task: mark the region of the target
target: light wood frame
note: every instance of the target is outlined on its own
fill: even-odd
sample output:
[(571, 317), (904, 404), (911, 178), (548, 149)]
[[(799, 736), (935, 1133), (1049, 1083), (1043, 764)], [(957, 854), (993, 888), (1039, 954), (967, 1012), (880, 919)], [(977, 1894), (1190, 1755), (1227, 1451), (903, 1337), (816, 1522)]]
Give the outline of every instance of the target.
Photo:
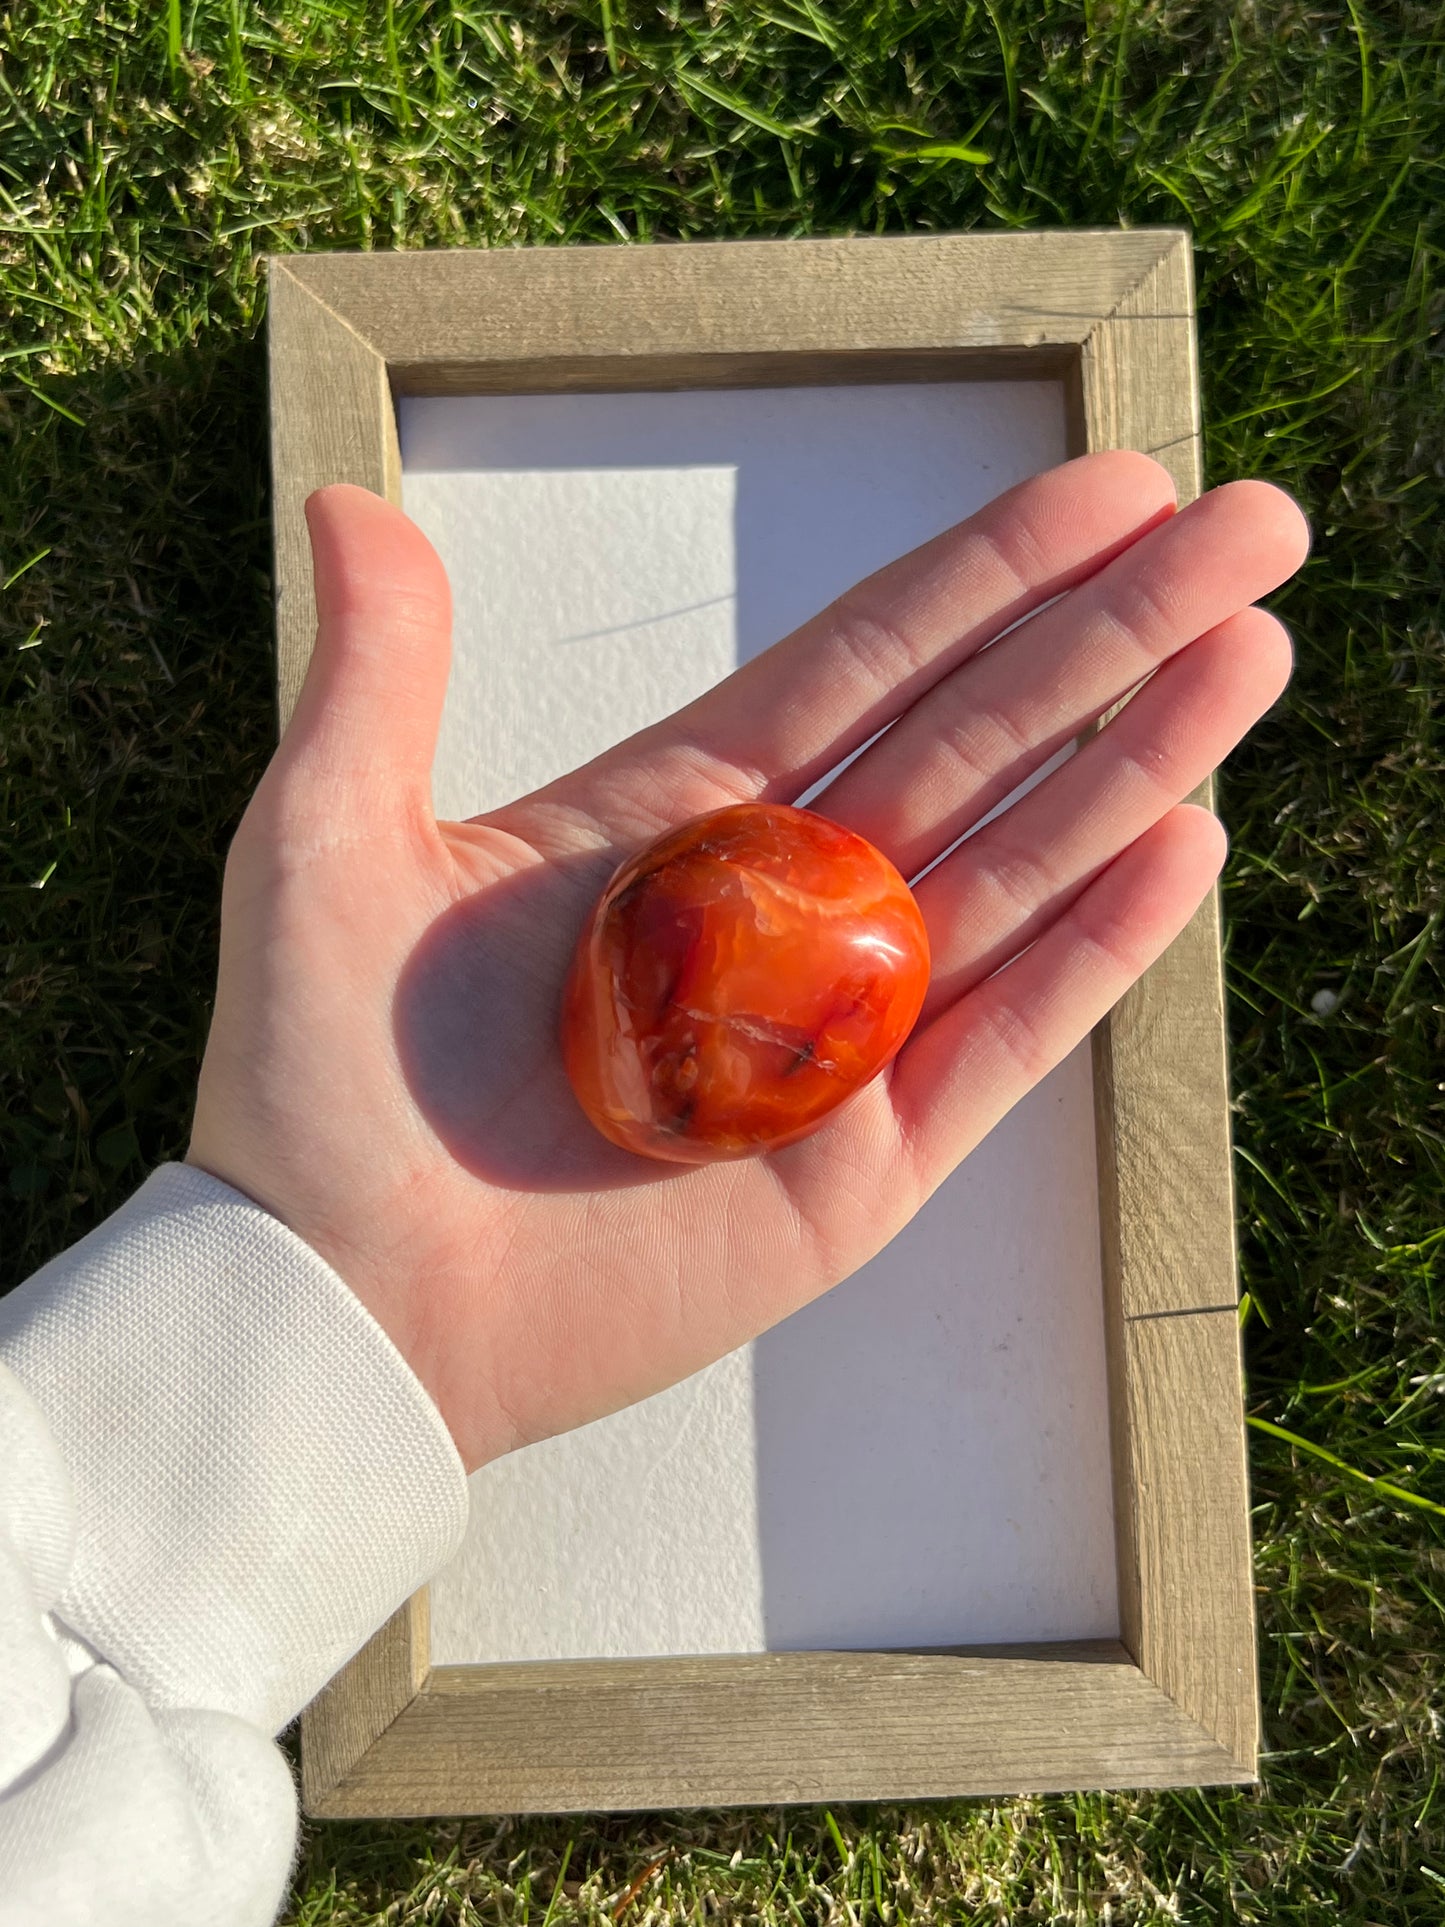
[[(393, 1617), (307, 1710), (302, 1722), (303, 1796), (310, 1814), (329, 1817), (622, 1809), (1248, 1782), (1255, 1779), (1258, 1717), (1218, 903), (1214, 899), (1095, 1034), (1095, 1080), (1121, 1638), (1072, 1645), (431, 1667), (424, 1591)], [(1182, 230), (1140, 229), (586, 248), (270, 256), (268, 324), (280, 717), (290, 715), (314, 635), (314, 610), (302, 501), (315, 486), (343, 479), (399, 500), (398, 395), (664, 389), (1048, 376), (1064, 381), (1073, 451), (1129, 446), (1155, 455), (1173, 474), (1182, 503), (1200, 491), (1199, 411), (1190, 240)]]

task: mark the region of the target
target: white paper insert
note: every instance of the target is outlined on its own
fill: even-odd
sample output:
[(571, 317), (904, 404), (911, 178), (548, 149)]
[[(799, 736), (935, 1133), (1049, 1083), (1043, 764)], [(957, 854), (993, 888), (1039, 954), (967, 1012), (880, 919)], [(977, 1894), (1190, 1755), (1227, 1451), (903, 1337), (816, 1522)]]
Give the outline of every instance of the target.
[[(475, 1475), (469, 1538), (432, 1587), (432, 1657), (438, 1663), (1111, 1637), (1117, 1629), (1090, 1058), (1083, 1048), (1019, 1106), (882, 1255), (831, 1294), (713, 1368), (632, 1410), (521, 1452)], [(472, 815), (550, 779), (697, 695), (860, 577), (1066, 454), (1063, 391), (1053, 382), (1018, 382), (599, 395), (405, 399), (400, 405), (405, 507), (436, 544), (451, 576), (457, 614), (454, 666), (433, 779), (439, 814)]]

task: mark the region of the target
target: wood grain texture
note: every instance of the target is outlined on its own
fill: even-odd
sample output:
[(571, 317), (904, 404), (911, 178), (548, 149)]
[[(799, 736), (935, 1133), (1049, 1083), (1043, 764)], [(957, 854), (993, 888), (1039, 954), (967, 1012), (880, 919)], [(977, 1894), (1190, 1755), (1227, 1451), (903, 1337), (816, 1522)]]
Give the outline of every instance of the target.
[(1088, 330), (1081, 341), (1080, 374), (1092, 448), (1132, 447), (1153, 456), (1172, 472), (1181, 504), (1197, 497), (1202, 485), (1199, 387), (1191, 246), (1187, 234), (1173, 231), (1139, 274), (1131, 278), (1115, 304)]
[[(1259, 1724), (1242, 1384), (1236, 1310), (1238, 1291), (1220, 909), (1217, 889), (1171, 947), (1094, 1033), (1094, 1055), (1121, 1635), (1143, 1669), (1191, 1717), (1220, 1738), (1246, 1777), (1256, 1771)], [(1182, 507), (1203, 487), (1191, 249), (1184, 238), (1157, 259), (1081, 346), (1076, 389), (1084, 446), (1141, 448), (1170, 468)], [(1212, 780), (1190, 800), (1213, 807)]]
[(1118, 1485), (1129, 1520), (1125, 1540), (1136, 1563), (1132, 1621), (1124, 1629), (1124, 1641), (1143, 1670), (1188, 1717), (1221, 1742), (1245, 1778), (1256, 1777), (1259, 1728), (1255, 1625), (1238, 1313), (1231, 1307), (1212, 1312), (1120, 1320), (1120, 1386), (1127, 1456)]
[(361, 1769), (384, 1734), (425, 1688), (429, 1671), (429, 1595), (425, 1587), (409, 1599), (344, 1667), (305, 1710), (302, 1719), (302, 1798), (307, 1811), (315, 1813), (333, 1788)]
[(267, 326), (278, 704), (281, 728), (289, 720), (314, 643), (316, 614), (303, 502), (314, 489), (335, 482), (351, 482), (395, 501), (400, 501), (400, 455), (385, 362), (342, 316), (327, 308), (296, 276), (282, 257), (269, 257)]
[[(1104, 1268), (1126, 1317), (1165, 1315), (1237, 1305), (1238, 1289), (1219, 899), (1215, 890), (1162, 958), (1129, 992), (1095, 1040), (1095, 1067), (1101, 1143), (1110, 1153), (1103, 1179), (1108, 1206), (1104, 1219)], [(1212, 784), (1190, 799), (1212, 807)]]
[[(1095, 1035), (1095, 1068), (1122, 1644), (961, 1654), (782, 1654), (756, 1658), (427, 1669), (424, 1592), (372, 1640), (303, 1716), (303, 1787), (309, 1813), (342, 1816), (873, 1798), (1250, 1780), (1255, 1772), (1257, 1717), (1218, 909), (1213, 901)], [(1184, 503), (1201, 488), (1190, 244), (1182, 232), (1161, 229), (641, 247), (272, 257), (269, 323), (280, 715), (284, 724), (305, 671), (315, 624), (302, 502), (314, 487), (344, 479), (400, 499), (394, 394), (741, 386), (1063, 375), (1076, 448), (1139, 447), (1166, 463)]]
[(620, 358), (581, 354), (469, 363), (437, 359), (392, 372), (396, 395), (492, 395), (521, 393), (646, 392), (980, 380), (1066, 379), (1078, 350), (1047, 344), (1034, 348), (858, 349), (797, 353), (782, 351), (707, 354), (659, 353)]
[(551, 369), (583, 364), (594, 363), (598, 387), (654, 385), (647, 361), (683, 359), (691, 382), (702, 382), (710, 360), (949, 350), (1074, 350), (1181, 241), (1177, 229), (1139, 229), (594, 247), (327, 254), (285, 257), (286, 269), (385, 360), (397, 393), (450, 392), (506, 368), (513, 387), (552, 387)]
[(825, 1653), (686, 1660), (441, 1667), (354, 1774), (335, 1783), (311, 1811), (334, 1818), (446, 1812), (592, 1811), (704, 1805), (917, 1798), (1099, 1786), (1132, 1787), (1231, 1782), (1242, 1777), (1225, 1749), (1178, 1711), (1113, 1642), (976, 1654)]
[[(1115, 1010), (1097, 1061), (1116, 1198), (1110, 1214), (1106, 1264), (1114, 1274), (1126, 1317), (1235, 1303), (1237, 1284), (1219, 904), (1213, 895), (1179, 939)], [(1181, 506), (1196, 498), (1202, 486), (1191, 255), (1183, 240), (1160, 256), (1112, 314), (1081, 344), (1080, 375), (1086, 446), (1146, 449), (1171, 470)], [(1212, 803), (1212, 784), (1204, 785), (1193, 800)]]
[(1105, 1294), (1121, 1642), (1152, 1681), (1228, 1751), (1242, 1781), (1256, 1779), (1260, 1724), (1240, 1338), (1236, 1309), (1124, 1319), (1116, 1297)]

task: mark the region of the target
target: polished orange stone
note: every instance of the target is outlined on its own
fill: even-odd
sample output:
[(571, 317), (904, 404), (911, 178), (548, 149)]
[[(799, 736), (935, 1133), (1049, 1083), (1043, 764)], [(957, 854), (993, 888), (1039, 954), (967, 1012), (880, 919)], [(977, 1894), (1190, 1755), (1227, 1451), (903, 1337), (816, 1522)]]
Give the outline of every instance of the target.
[(579, 941), (565, 991), (562, 1036), (566, 1070), (583, 1109), (602, 1134), (631, 1151), (688, 1164), (740, 1157), (789, 1144), (812, 1131), (891, 1061), (916, 1021), (929, 979), (929, 951), (922, 915), (898, 870), (865, 839), (810, 811), (780, 805), (744, 804), (709, 813), (668, 832), (624, 863), (608, 884)]

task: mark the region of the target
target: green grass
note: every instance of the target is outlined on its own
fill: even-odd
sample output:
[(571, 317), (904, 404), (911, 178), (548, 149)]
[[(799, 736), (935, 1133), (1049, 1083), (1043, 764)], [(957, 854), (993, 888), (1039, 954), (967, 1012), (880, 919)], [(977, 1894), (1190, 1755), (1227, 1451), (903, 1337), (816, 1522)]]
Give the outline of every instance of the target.
[(1445, 367), (1440, 351), (1445, 42), (1435, 6), (820, 0), (491, 7), (454, 1), (49, 0), (0, 13), (0, 616), (4, 624), (3, 1079), (6, 1272), (17, 1278), (114, 1207), (153, 1162), (181, 1151), (213, 975), (221, 856), (272, 740), (260, 251), (1186, 221), (1197, 235), (1209, 478), (1262, 473), (1297, 492), (1316, 523), (1315, 557), (1279, 605), (1298, 639), (1297, 681), (1227, 774), (1229, 945), (1250, 1410), (1252, 1471), (1268, 1756), (1261, 1790), (588, 1820), (315, 1827), (306, 1834), (295, 1922), (542, 1922), (627, 1921), (1436, 1922), (1445, 1916), (1444, 1519), (1412, 1498), (1445, 1503), (1441, 919), (1445, 832), (1441, 718)]

